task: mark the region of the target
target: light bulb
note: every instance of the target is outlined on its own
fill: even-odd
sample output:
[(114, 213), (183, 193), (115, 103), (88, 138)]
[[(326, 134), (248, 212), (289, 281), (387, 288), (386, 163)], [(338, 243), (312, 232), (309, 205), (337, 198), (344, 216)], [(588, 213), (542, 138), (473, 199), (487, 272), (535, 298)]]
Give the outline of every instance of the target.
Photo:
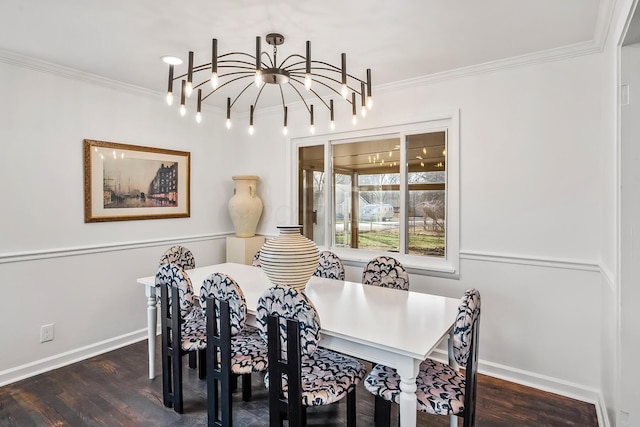
[(285, 135), (285, 137), (288, 133), (288, 128), (285, 126), (284, 125), (282, 132), (283, 130), (283, 135)]
[(316, 126), (312, 125), (310, 127), (310, 133), (313, 134), (315, 133), (315, 127)]
[(181, 105), (180, 108), (180, 114), (181, 116), (185, 116), (186, 112), (186, 108), (185, 105)]
[(185, 92), (187, 97), (190, 97), (193, 92), (193, 86), (191, 82), (187, 82), (185, 88)]
[(348, 88), (346, 84), (343, 84), (342, 86), (341, 93), (344, 99), (346, 99), (348, 94)]
[(201, 112), (197, 112), (195, 118), (195, 119), (197, 123), (201, 123), (202, 119), (202, 117)]
[(251, 124), (248, 131), (250, 135), (253, 135), (254, 133), (254, 126), (252, 125)]
[(357, 121), (357, 117), (358, 116), (354, 115), (352, 117), (352, 124), (355, 125), (356, 125)]
[(213, 72), (211, 78), (211, 85), (213, 89), (216, 89), (218, 85), (219, 81), (217, 72)]
[(171, 106), (173, 103), (173, 97), (172, 92), (168, 92), (166, 97), (166, 101), (169, 106)]
[(367, 110), (365, 106), (364, 105), (361, 109), (361, 115), (363, 118), (366, 117)]
[(261, 70), (256, 70), (255, 79), (255, 83), (257, 87), (260, 87), (263, 82), (263, 80)]
[(367, 107), (367, 109), (371, 110), (372, 106), (373, 103), (372, 98), (371, 96), (368, 96), (366, 101)]
[(231, 121), (228, 117), (226, 120), (226, 124), (225, 124), (227, 129), (230, 129), (231, 127)]
[(332, 131), (335, 130), (335, 123), (332, 119), (330, 122), (330, 128)]
[(311, 87), (312, 81), (311, 79), (311, 75), (310, 74), (306, 74), (305, 76), (305, 80), (304, 85), (305, 83), (305, 87), (308, 91)]

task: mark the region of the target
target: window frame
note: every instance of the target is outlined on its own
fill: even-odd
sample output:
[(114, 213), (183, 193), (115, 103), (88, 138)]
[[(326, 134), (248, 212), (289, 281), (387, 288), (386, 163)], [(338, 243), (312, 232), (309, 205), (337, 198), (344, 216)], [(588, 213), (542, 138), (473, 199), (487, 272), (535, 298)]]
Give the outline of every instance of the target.
[(291, 218), (298, 218), (298, 189), (299, 147), (323, 145), (324, 151), (324, 221), (321, 225), (324, 229), (324, 242), (318, 244), (319, 248), (332, 250), (347, 264), (365, 263), (376, 256), (390, 253), (340, 247), (334, 246), (334, 185), (332, 147), (337, 144), (348, 144), (378, 138), (399, 137), (401, 146), (400, 161), (400, 200), (401, 210), (400, 233), (406, 237), (401, 239), (401, 252), (406, 252), (407, 238), (406, 202), (408, 194), (406, 136), (410, 135), (443, 131), (447, 133), (446, 149), (447, 153), (446, 182), (446, 257), (437, 257), (399, 253), (392, 253), (406, 268), (426, 274), (451, 278), (459, 278), (460, 254), (460, 149), (459, 110), (433, 113), (419, 122), (341, 132), (305, 137), (295, 137), (290, 140), (291, 190)]

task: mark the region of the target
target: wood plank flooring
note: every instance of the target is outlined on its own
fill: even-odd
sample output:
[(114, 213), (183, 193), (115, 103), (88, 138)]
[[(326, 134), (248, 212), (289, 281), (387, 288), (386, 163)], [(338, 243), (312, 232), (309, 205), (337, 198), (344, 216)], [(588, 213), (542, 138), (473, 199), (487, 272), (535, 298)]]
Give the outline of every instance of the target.
[[(206, 382), (198, 379), (196, 371), (185, 366), (183, 383), (185, 398), (185, 415), (180, 415), (162, 405), (162, 390), (161, 367), (156, 367), (156, 379), (147, 379), (147, 341), (142, 342), (0, 388), (0, 426), (34, 427), (47, 426), (201, 426), (207, 425), (206, 402)], [(594, 405), (481, 375), (479, 379), (476, 427), (576, 426), (583, 427), (597, 427), (597, 419)], [(252, 402), (242, 402), (239, 390), (234, 396), (234, 427), (268, 426), (267, 393), (260, 375), (253, 375), (252, 385), (253, 397)], [(308, 410), (308, 426), (346, 426), (346, 404), (342, 403)], [(373, 397), (360, 385), (357, 391), (358, 426), (373, 426)], [(418, 426), (448, 427), (448, 417), (418, 413)], [(394, 407), (392, 425), (397, 426), (397, 408)], [(158, 348), (157, 361), (161, 362)]]

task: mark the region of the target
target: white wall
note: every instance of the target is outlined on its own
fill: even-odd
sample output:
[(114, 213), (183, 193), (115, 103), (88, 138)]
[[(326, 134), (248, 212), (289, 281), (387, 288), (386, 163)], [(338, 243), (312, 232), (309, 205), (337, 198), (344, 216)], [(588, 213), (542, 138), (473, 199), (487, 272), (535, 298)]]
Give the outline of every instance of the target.
[(619, 424), (631, 426), (640, 425), (640, 412), (637, 407), (640, 397), (640, 392), (637, 386), (640, 373), (638, 362), (640, 358), (640, 312), (637, 307), (640, 296), (640, 287), (637, 282), (640, 275), (640, 264), (637, 248), (640, 243), (640, 238), (637, 231), (640, 227), (640, 147), (638, 141), (640, 134), (640, 124), (638, 118), (640, 114), (640, 79), (640, 44), (622, 47), (621, 83), (629, 87), (629, 103), (621, 107), (621, 249), (620, 292), (620, 336), (622, 337), (620, 353), (620, 381)]
[[(0, 314), (3, 326), (0, 330), (0, 384), (109, 348), (146, 337), (146, 300), (143, 287), (134, 283), (137, 277), (154, 274), (157, 261), (164, 249), (177, 242), (183, 242), (194, 252), (197, 264), (203, 265), (224, 260), (224, 234), (233, 231), (225, 205), (234, 191), (229, 169), (236, 152), (229, 134), (220, 132), (207, 120), (199, 127), (192, 119), (180, 118), (176, 110), (165, 106), (162, 96), (125, 88), (121, 85), (50, 65), (28, 60), (23, 66), (12, 65), (11, 61), (0, 61), (0, 139), (1, 143), (0, 168), (3, 202), (0, 230)], [(85, 138), (138, 145), (191, 151), (191, 218), (84, 224), (83, 213), (83, 142)], [(47, 343), (39, 343), (40, 324), (55, 323), (55, 340)]]
[[(61, 361), (66, 351), (76, 356), (144, 337), (146, 301), (134, 278), (151, 273), (160, 252), (172, 241), (187, 241), (201, 264), (224, 260), (224, 234), (233, 230), (225, 207), (234, 187), (229, 176), (248, 172), (262, 177), (257, 191), (266, 206), (257, 232), (274, 235), (276, 225), (292, 222), (289, 140), (281, 135), (279, 110), (256, 112), (256, 134), (250, 137), (239, 124), (230, 132), (206, 119), (201, 128), (180, 118), (162, 103), (162, 97), (124, 91), (113, 85), (103, 85), (0, 63), (0, 90), (9, 102), (0, 103), (0, 133), (5, 155), (0, 156), (0, 168), (7, 197), (0, 227), (0, 286), (6, 297), (0, 299), (0, 312), (4, 318), (20, 318), (21, 329), (0, 331), (2, 342), (13, 342), (21, 351), (0, 353), (0, 383)], [(418, 121), (435, 111), (459, 109), (461, 120), (461, 279), (451, 280), (412, 275), (412, 289), (458, 297), (466, 287), (478, 287), (483, 297), (480, 355), (482, 371), (589, 400), (597, 400), (602, 386), (602, 324), (606, 322), (602, 299), (606, 284), (601, 269), (603, 235), (600, 225), (610, 219), (600, 205), (605, 201), (610, 170), (602, 167), (602, 152), (611, 149), (607, 131), (612, 127), (606, 90), (595, 89), (609, 81), (607, 55), (593, 54), (440, 80), (425, 80), (416, 87), (402, 84), (374, 89), (375, 107), (358, 128), (371, 128)], [(86, 138), (187, 150), (192, 152), (192, 213), (189, 219), (84, 224), (82, 213), (82, 139)], [(290, 138), (307, 135), (305, 113), (289, 109)], [(56, 322), (56, 341), (38, 344), (40, 324)], [(360, 266), (349, 266), (347, 278), (359, 279)], [(337, 112), (338, 130), (348, 129), (347, 121)], [(318, 134), (322, 132), (320, 115), (316, 115)]]
[[(606, 91), (598, 89), (609, 76), (605, 54), (591, 54), (568, 59), (539, 63), (431, 82), (412, 87), (400, 85), (375, 90), (375, 107), (359, 126), (372, 128), (419, 121), (435, 111), (456, 109), (460, 110), (461, 194), (461, 279), (453, 280), (411, 275), (412, 289), (459, 297), (467, 287), (478, 287), (483, 297), (480, 356), (484, 372), (592, 401), (600, 400), (603, 308), (602, 297), (606, 283), (600, 267), (603, 213), (601, 202), (608, 190), (603, 187), (602, 151), (612, 149), (606, 133), (613, 126), (607, 116), (609, 106)], [(258, 169), (267, 155), (270, 163), (262, 172), (262, 192), (272, 211), (262, 220), (263, 231), (271, 231), (284, 220), (290, 220), (291, 203), (287, 192), (274, 190), (291, 187), (290, 154), (276, 124), (271, 129), (264, 125), (275, 136), (267, 140), (246, 138), (244, 142), (251, 167)], [(306, 122), (294, 129), (290, 111), (290, 134), (292, 138), (308, 135)], [(348, 278), (358, 281), (362, 266), (348, 267)], [(350, 126), (336, 113), (340, 132)], [(322, 133), (322, 120), (316, 117), (316, 128)]]

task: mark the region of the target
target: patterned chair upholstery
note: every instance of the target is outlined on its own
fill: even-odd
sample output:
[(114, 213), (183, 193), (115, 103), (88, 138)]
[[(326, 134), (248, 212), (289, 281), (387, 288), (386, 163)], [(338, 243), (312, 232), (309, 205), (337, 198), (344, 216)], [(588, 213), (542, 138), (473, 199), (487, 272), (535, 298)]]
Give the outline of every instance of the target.
[[(213, 273), (204, 280), (201, 286), (200, 297), (201, 306), (208, 323), (207, 378), (209, 390), (216, 390), (212, 393), (208, 393), (208, 409), (210, 424), (218, 417), (218, 406), (222, 407), (220, 425), (232, 426), (231, 394), (232, 391), (230, 373), (234, 375), (234, 384), (237, 376), (242, 376), (242, 393), (244, 402), (251, 400), (251, 372), (266, 372), (268, 362), (267, 347), (257, 328), (246, 325), (247, 308), (244, 293), (235, 280), (224, 273)], [(217, 397), (218, 383), (221, 383), (221, 398)], [(207, 316), (207, 310), (214, 312), (214, 316)]]
[[(259, 299), (257, 311), (257, 319), (261, 335), (267, 340), (269, 349), (269, 369), (264, 381), (269, 391), (269, 401), (271, 425), (282, 425), (283, 413), (288, 415), (289, 425), (306, 426), (306, 407), (332, 404), (347, 396), (347, 426), (355, 426), (355, 389), (366, 373), (363, 365), (356, 359), (318, 347), (320, 336), (320, 322), (316, 309), (303, 293), (291, 287), (278, 285), (268, 289)], [(271, 379), (279, 378), (278, 382)]]
[(393, 257), (385, 256), (379, 256), (374, 258), (368, 263), (364, 269), (362, 277), (362, 283), (365, 284), (398, 289), (403, 290), (409, 290), (409, 275), (401, 263)]
[[(184, 270), (176, 265), (170, 263), (161, 265), (156, 275), (156, 287), (160, 289), (161, 309), (162, 344), (163, 400), (166, 407), (173, 407), (177, 413), (183, 413), (182, 374), (182, 358), (184, 354), (196, 352), (200, 355), (200, 367), (204, 366), (204, 358), (206, 346), (206, 326), (205, 319), (195, 302), (197, 301), (190, 281)], [(199, 376), (203, 377), (205, 371), (201, 370)]]
[(252, 261), (252, 266), (257, 267), (261, 267), (260, 255), (261, 251), (259, 249), (254, 255)]
[(166, 250), (163, 254), (160, 259), (159, 265), (170, 263), (176, 265), (184, 270), (187, 270), (195, 268), (195, 259), (191, 251), (185, 247), (179, 245), (175, 245)]
[(344, 266), (340, 258), (335, 253), (328, 251), (321, 251), (319, 259), (318, 266), (313, 275), (315, 276), (340, 280), (345, 280), (345, 271)]
[[(447, 365), (428, 358), (422, 362), (416, 381), (417, 385), (417, 409), (431, 414), (460, 416), (464, 418), (463, 427), (472, 427), (475, 423), (475, 409), (477, 382), (477, 363), (480, 311), (480, 293), (475, 289), (468, 289), (462, 297), (454, 327), (453, 346), (453, 354), (457, 363), (466, 369), (463, 375)], [(400, 378), (395, 369), (377, 364), (365, 379), (365, 388), (376, 397), (376, 426), (384, 425), (389, 427), (391, 402), (399, 403), (400, 391)]]
[[(174, 245), (166, 250), (161, 257), (159, 262), (159, 266), (170, 263), (175, 265), (185, 270), (189, 270), (195, 268), (195, 259), (191, 251), (186, 247), (179, 245)], [(196, 353), (189, 353), (189, 364), (190, 368), (196, 368), (197, 364), (196, 359)], [(160, 303), (160, 296), (157, 292), (157, 302)], [(194, 300), (197, 305), (199, 300)], [(204, 358), (202, 354), (200, 358)]]

